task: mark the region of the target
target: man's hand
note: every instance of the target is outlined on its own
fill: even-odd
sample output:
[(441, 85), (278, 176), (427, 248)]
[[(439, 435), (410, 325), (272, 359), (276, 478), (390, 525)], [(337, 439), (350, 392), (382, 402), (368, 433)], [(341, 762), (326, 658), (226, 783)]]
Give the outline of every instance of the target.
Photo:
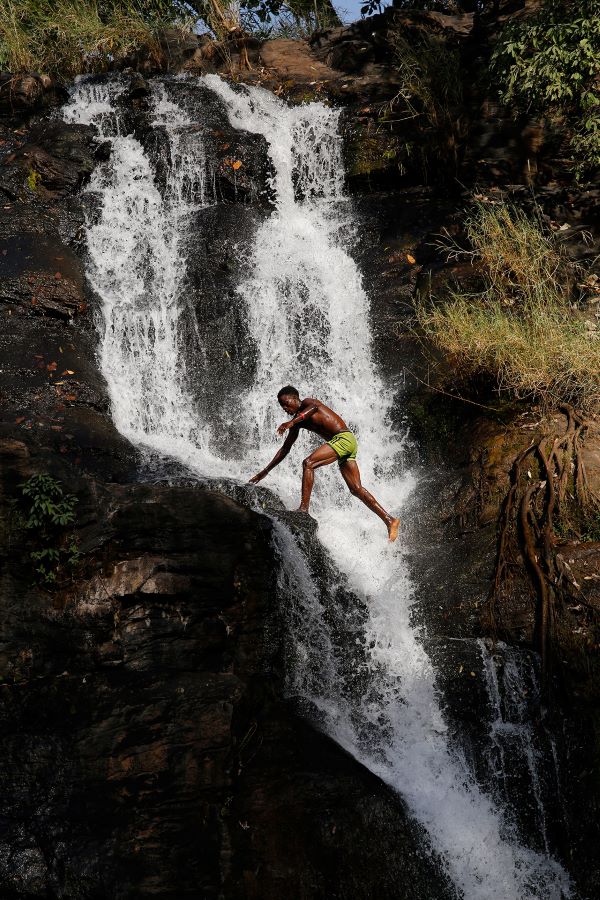
[(265, 477), (267, 473), (263, 469), (249, 480), (249, 483), (253, 484), (257, 484), (259, 482)]
[(277, 434), (282, 437), (284, 433), (290, 428), (291, 428), (294, 423), (292, 419), (290, 421), (282, 423), (277, 429)]

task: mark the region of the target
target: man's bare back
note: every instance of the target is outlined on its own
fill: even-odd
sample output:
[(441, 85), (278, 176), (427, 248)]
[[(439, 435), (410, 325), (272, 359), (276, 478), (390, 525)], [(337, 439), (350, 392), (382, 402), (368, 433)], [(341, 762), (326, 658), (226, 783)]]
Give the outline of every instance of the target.
[(342, 475), (351, 493), (383, 520), (386, 525), (390, 541), (396, 541), (400, 520), (391, 516), (361, 484), (360, 473), (356, 462), (357, 446), (356, 438), (339, 415), (316, 398), (307, 398), (300, 400), (298, 391), (289, 385), (279, 391), (278, 400), (281, 406), (293, 418), (277, 427), (277, 433), (281, 436), (288, 432), (283, 445), (268, 465), (249, 481), (256, 484), (286, 457), (298, 436), (300, 428), (316, 433), (326, 441), (303, 461), (302, 496), (300, 511), (308, 512), (314, 477), (314, 469), (338, 461)]

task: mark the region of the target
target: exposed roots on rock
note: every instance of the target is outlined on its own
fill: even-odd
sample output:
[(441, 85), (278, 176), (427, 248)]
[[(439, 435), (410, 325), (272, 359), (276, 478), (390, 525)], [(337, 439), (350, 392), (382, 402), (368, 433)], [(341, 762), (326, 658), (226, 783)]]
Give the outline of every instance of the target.
[(590, 422), (566, 403), (559, 408), (566, 418), (567, 427), (564, 433), (547, 435), (521, 452), (515, 459), (510, 472), (510, 486), (503, 503), (500, 515), (496, 561), (493, 582), (487, 605), (488, 623), (493, 632), (498, 633), (502, 600), (510, 589), (511, 572), (525, 568), (536, 598), (535, 638), (541, 658), (543, 676), (547, 678), (550, 666), (553, 631), (557, 611), (565, 601), (571, 587), (556, 554), (557, 540), (556, 525), (564, 522), (576, 535), (579, 524), (600, 511), (600, 499), (590, 488), (581, 452)]

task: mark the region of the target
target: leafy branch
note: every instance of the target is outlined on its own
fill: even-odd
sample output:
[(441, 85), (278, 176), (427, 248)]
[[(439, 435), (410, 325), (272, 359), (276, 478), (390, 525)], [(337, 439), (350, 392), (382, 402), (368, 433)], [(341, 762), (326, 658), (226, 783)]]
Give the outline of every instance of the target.
[(501, 98), (506, 104), (515, 103), (540, 114), (566, 118), (572, 127), (571, 147), (580, 160), (579, 171), (600, 166), (600, 0), (577, 0), (571, 3), (564, 0), (546, 0), (539, 13), (524, 20), (506, 24), (492, 58), (492, 73), (497, 79)]
[(23, 527), (27, 530), (35, 532), (35, 538), (38, 548), (30, 552), (30, 558), (34, 564), (35, 579), (48, 587), (55, 583), (65, 567), (74, 568), (80, 560), (80, 553), (76, 537), (64, 530), (75, 522), (75, 507), (78, 501), (77, 497), (72, 494), (65, 493), (59, 481), (45, 472), (33, 476), (19, 486), (24, 502)]

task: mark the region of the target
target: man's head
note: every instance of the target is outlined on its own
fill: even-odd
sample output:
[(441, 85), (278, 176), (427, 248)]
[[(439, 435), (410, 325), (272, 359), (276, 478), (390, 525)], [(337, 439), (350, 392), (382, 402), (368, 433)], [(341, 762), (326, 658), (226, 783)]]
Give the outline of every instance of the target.
[(282, 407), (288, 414), (293, 415), (300, 406), (299, 392), (296, 388), (290, 385), (286, 385), (280, 389), (277, 395), (277, 399)]

